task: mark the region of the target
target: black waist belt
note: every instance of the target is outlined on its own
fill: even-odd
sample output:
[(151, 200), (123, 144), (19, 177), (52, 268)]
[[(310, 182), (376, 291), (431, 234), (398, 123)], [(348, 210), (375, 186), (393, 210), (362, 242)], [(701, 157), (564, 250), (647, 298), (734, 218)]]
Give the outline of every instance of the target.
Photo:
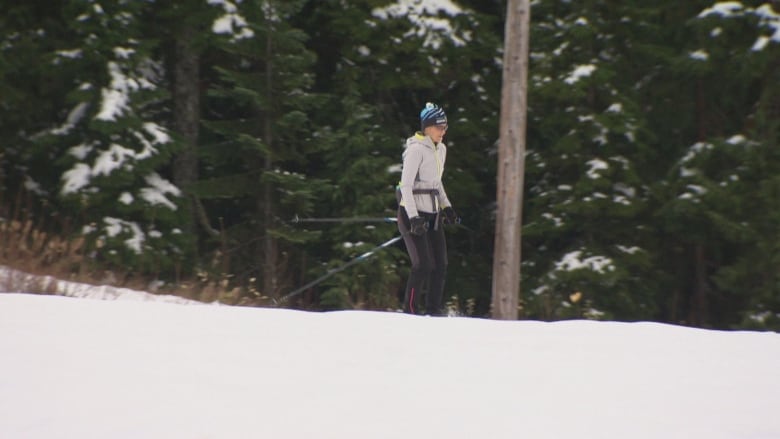
[(429, 194), (431, 197), (431, 201), (436, 215), (434, 223), (434, 230), (438, 230), (440, 209), (438, 209), (438, 205), (437, 200), (438, 202), (439, 191), (436, 189), (417, 189), (412, 191), (414, 195), (420, 195)]

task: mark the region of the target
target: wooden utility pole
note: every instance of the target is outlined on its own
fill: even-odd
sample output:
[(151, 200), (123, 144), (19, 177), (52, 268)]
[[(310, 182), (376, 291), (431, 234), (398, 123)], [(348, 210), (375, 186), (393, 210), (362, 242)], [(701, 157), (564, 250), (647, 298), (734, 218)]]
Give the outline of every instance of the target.
[(492, 303), (492, 318), (510, 320), (518, 318), (518, 307), (520, 292), (521, 235), (526, 129), (530, 10), (529, 0), (508, 0), (505, 32), (498, 160), (496, 225), (493, 268)]

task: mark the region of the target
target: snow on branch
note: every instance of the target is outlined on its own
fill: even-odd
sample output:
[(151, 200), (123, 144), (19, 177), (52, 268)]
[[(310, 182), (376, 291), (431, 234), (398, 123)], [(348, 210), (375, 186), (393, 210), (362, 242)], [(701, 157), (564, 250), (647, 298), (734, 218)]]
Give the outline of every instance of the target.
[(142, 246), (145, 240), (145, 235), (137, 223), (111, 217), (106, 217), (102, 219), (106, 225), (105, 229), (107, 236), (112, 238), (122, 233), (127, 233), (131, 236), (124, 241), (125, 245), (137, 254), (142, 254)]
[(591, 179), (597, 179), (601, 177), (598, 171), (608, 169), (609, 167), (608, 163), (603, 160), (597, 158), (590, 160), (586, 163), (589, 167), (588, 171), (586, 171), (587, 176)]
[(596, 70), (596, 66), (592, 64), (585, 65), (578, 65), (564, 80), (567, 84), (572, 85), (578, 81), (583, 78), (590, 77), (595, 70)]
[(153, 172), (145, 177), (145, 180), (149, 187), (141, 189), (141, 196), (144, 200), (153, 205), (163, 205), (172, 210), (176, 210), (176, 205), (167, 198), (165, 194), (170, 194), (174, 196), (180, 196), (181, 192), (179, 188), (174, 185), (169, 181), (163, 178), (158, 174)]
[(583, 269), (587, 269), (602, 274), (606, 271), (614, 271), (615, 267), (612, 260), (610, 258), (603, 256), (593, 256), (582, 259), (583, 251), (581, 250), (577, 250), (568, 253), (559, 261), (554, 264), (557, 271), (571, 271)]
[(444, 41), (448, 40), (457, 47), (464, 46), (471, 40), (471, 32), (456, 32), (449, 18), (440, 18), (442, 14), (447, 17), (454, 17), (467, 13), (463, 9), (450, 0), (428, 0), (424, 2), (412, 0), (399, 0), (388, 6), (375, 8), (371, 15), (380, 20), (386, 20), (398, 18), (405, 18), (412, 23), (411, 29), (405, 33), (404, 37), (416, 36), (424, 39), (423, 47), (439, 49)]
[[(208, 4), (214, 6), (221, 6), (225, 14), (215, 19), (212, 25), (212, 31), (216, 34), (223, 34), (232, 36), (233, 41), (250, 38), (254, 37), (254, 32), (250, 29), (246, 20), (243, 16), (238, 13), (238, 7), (232, 2), (228, 0), (208, 0)], [(271, 11), (270, 7), (267, 2), (264, 2), (263, 9), (267, 14)]]
[(704, 9), (698, 16), (698, 18), (703, 18), (715, 16), (726, 19), (750, 16), (758, 17), (758, 25), (771, 31), (771, 36), (761, 35), (756, 40), (751, 49), (753, 51), (761, 51), (771, 42), (780, 43), (780, 13), (776, 12), (770, 3), (766, 3), (757, 8), (746, 7), (740, 1), (730, 1), (726, 2), (717, 2), (711, 7)]
[[(158, 150), (155, 146), (171, 142), (170, 135), (160, 126), (155, 123), (148, 122), (143, 124), (143, 131), (133, 131), (132, 136), (136, 138), (143, 147), (140, 151), (115, 143), (111, 144), (108, 149), (98, 152), (91, 166), (84, 162), (95, 148), (95, 144), (80, 144), (69, 149), (68, 153), (82, 161), (76, 164), (62, 175), (63, 185), (61, 193), (66, 195), (78, 192), (88, 186), (94, 177), (107, 176), (120, 169), (131, 170), (137, 162), (148, 159), (158, 154)], [(146, 177), (146, 182), (151, 186), (141, 190), (141, 198), (154, 205), (163, 205), (175, 210), (176, 206), (166, 198), (165, 194), (180, 196), (180, 191), (174, 185), (155, 174), (151, 174)]]

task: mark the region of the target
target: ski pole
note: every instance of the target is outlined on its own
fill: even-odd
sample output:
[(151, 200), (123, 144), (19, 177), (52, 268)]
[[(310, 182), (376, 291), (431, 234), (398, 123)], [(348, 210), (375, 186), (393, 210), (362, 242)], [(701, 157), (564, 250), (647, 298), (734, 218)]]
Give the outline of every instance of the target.
[(401, 236), (397, 236), (361, 255), (338, 267), (329, 270), (324, 274), (316, 279), (297, 289), (280, 298), (277, 304), (280, 304), (299, 294), (312, 286), (316, 285), (333, 275), (344, 270), (349, 267), (365, 260), (376, 252), (393, 244), (401, 239)]
[(388, 223), (397, 222), (396, 217), (358, 217), (314, 218), (300, 218), (297, 214), (291, 222), (294, 223), (349, 223), (372, 222), (383, 222)]

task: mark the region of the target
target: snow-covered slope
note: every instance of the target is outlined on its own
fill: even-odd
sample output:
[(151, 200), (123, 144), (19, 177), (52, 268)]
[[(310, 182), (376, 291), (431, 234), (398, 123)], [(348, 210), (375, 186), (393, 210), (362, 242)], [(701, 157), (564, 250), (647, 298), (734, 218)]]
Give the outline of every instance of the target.
[(775, 333), (717, 332), (647, 323), (541, 322), (504, 322), (462, 318), (433, 318), (374, 312), (309, 313), (287, 310), (200, 305), (187, 306), (145, 301), (110, 301), (18, 294), (0, 294), (0, 438), (481, 438), (780, 438), (780, 335)]

